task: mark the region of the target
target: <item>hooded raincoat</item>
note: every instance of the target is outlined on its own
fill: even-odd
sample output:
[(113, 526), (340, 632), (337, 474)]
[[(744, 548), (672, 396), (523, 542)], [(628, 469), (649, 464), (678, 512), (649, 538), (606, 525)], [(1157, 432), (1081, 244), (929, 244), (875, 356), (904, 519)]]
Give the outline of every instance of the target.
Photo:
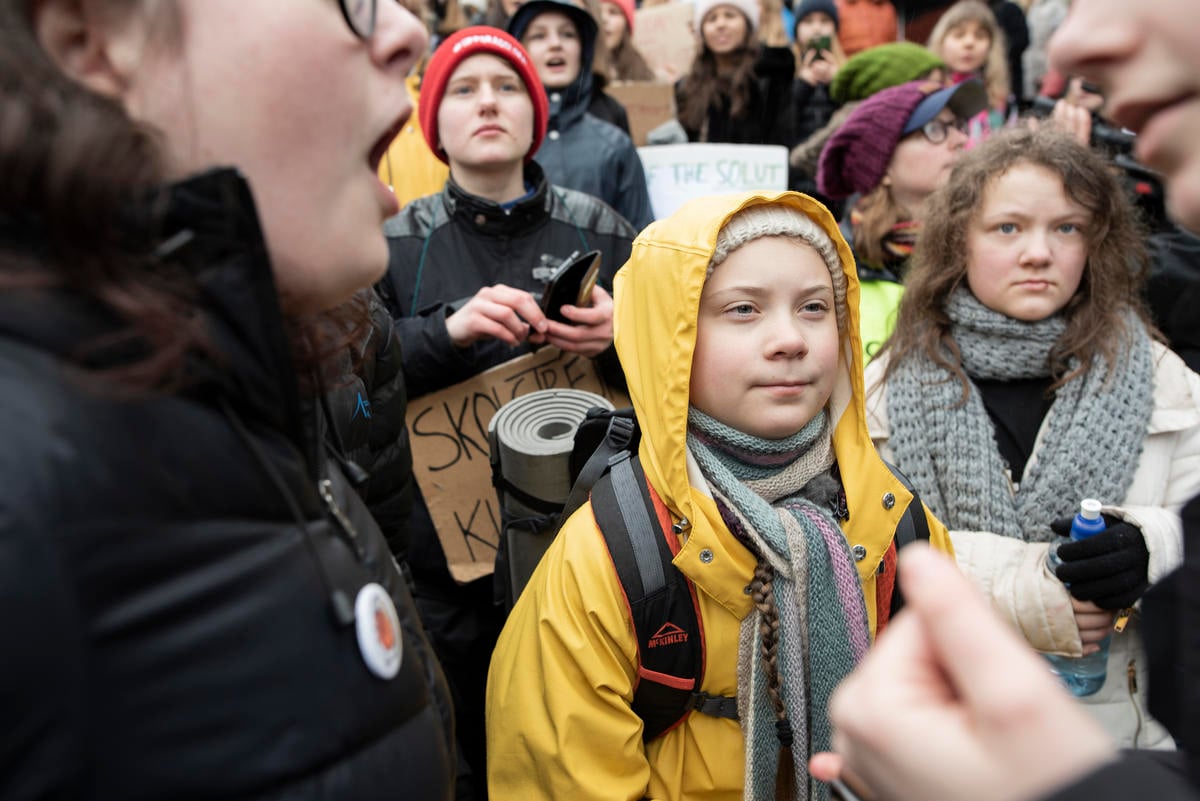
[[(757, 203), (785, 203), (816, 219), (837, 245), (847, 282), (847, 324), (842, 332), (838, 377), (830, 402), (834, 450), (844, 480), (849, 516), (842, 528), (852, 548), (862, 555), (858, 565), (872, 635), (878, 630), (877, 591), (890, 592), (894, 571), (891, 549), (895, 528), (913, 498), (874, 452), (866, 425), (857, 305), (859, 292), (852, 256), (830, 213), (807, 196), (787, 193), (719, 196), (698, 199), (642, 232), (615, 280), (615, 341), (642, 431), (639, 455), (648, 480), (675, 522), (685, 517), (692, 525), (678, 540), (674, 564), (694, 583), (706, 657), (699, 689), (712, 695), (735, 696), (739, 622), (753, 610), (747, 587), (757, 560), (728, 530), (686, 445), (690, 376), (700, 297), (719, 231), (737, 211)], [(642, 722), (630, 706), (638, 680), (638, 654), (626, 603), (589, 503), (567, 521), (514, 608), (493, 656), (488, 689), (489, 791), (493, 801), (549, 799), (741, 799), (744, 780), (744, 737), (737, 721), (692, 713), (678, 726), (645, 745)], [(926, 512), (934, 548), (951, 551), (945, 528)]]

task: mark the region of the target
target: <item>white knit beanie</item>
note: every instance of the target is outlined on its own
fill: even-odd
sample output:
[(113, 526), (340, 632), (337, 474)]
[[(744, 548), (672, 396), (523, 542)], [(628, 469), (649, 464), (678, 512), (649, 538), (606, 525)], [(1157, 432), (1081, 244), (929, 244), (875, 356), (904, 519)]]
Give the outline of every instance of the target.
[(694, 29), (698, 38), (702, 35), (702, 23), (708, 12), (720, 5), (728, 5), (740, 11), (748, 20), (751, 34), (756, 32), (759, 24), (760, 16), (759, 0), (693, 0), (695, 13), (694, 20)]
[(795, 208), (780, 204), (751, 206), (734, 215), (720, 231), (706, 277), (734, 251), (752, 241), (765, 236), (786, 236), (801, 239), (810, 246), (821, 256), (829, 270), (836, 303), (836, 313), (839, 330), (844, 330), (846, 319), (846, 279), (837, 249), (829, 235), (813, 220)]

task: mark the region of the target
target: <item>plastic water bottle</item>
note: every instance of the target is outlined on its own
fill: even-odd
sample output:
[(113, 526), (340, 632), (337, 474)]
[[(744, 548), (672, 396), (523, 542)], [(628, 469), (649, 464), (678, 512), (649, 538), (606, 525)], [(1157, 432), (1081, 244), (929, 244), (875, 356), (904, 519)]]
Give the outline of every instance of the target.
[[(1093, 694), (1101, 688), (1105, 681), (1111, 634), (1102, 641), (1098, 652), (1078, 658), (1046, 654), (1052, 670), (1074, 696), (1080, 697)], [(1073, 518), (1070, 535), (1073, 541), (1085, 539), (1105, 530), (1106, 525), (1101, 514), (1101, 502), (1095, 499), (1084, 499), (1080, 505), (1080, 510)], [(1057, 555), (1057, 545), (1052, 545), (1048, 551), (1047, 563), (1052, 573), (1061, 562)]]

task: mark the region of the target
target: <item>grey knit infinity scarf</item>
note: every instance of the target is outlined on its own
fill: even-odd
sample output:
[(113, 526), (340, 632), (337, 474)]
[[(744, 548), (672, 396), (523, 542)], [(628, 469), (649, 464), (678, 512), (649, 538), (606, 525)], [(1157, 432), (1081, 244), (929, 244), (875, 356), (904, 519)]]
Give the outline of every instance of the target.
[[(763, 646), (763, 612), (757, 608), (742, 621), (739, 645), (738, 676), (738, 708), (745, 739), (746, 775), (743, 797), (747, 801), (774, 800), (782, 747), (790, 750), (793, 785), (799, 799), (828, 799), (828, 786), (810, 779), (806, 768), (809, 755), (832, 747), (827, 705), (834, 688), (863, 656), (870, 642), (866, 608), (855, 564), (840, 528), (827, 505), (816, 503), (801, 492), (827, 475), (834, 461), (827, 414), (821, 413), (792, 438), (768, 441), (737, 431), (692, 408), (689, 412), (688, 446), (706, 478), (729, 530), (769, 562), (774, 571), (773, 587), (776, 621), (766, 620), (767, 627), (778, 632), (774, 664), (766, 665)], [(777, 680), (791, 738), (786, 743), (780, 735), (768, 689), (773, 674)]]
[[(961, 384), (925, 355), (907, 357), (894, 371), (887, 384), (887, 410), (890, 423), (890, 441), (898, 466), (912, 479), (925, 503), (952, 529), (988, 531), (1027, 541), (1052, 541), (1051, 521), (1073, 514), (1082, 498), (1095, 497), (1107, 503), (1121, 503), (1132, 482), (1153, 407), (1153, 368), (1150, 336), (1134, 314), (1126, 316), (1125, 346), (1109, 382), (1107, 366), (1098, 356), (1091, 369), (1059, 388), (1039, 435), (1040, 442), (1015, 496), (995, 440), (992, 424), (973, 382), (966, 403), (960, 406)], [(1066, 328), (1058, 314), (1040, 322), (1021, 322), (984, 307), (964, 285), (951, 294), (945, 308), (952, 322), (951, 335), (961, 351), (963, 367), (970, 377), (1003, 380), (1049, 376), (1048, 352)]]

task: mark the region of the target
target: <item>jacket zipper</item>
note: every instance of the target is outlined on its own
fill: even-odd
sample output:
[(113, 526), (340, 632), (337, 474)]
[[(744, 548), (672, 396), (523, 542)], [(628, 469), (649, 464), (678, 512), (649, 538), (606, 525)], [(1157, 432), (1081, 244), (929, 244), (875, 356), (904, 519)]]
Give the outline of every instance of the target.
[(1143, 725), (1143, 720), (1141, 711), (1137, 701), (1138, 684), (1137, 677), (1135, 659), (1131, 658), (1128, 663), (1126, 669), (1127, 681), (1127, 688), (1132, 706), (1134, 711), (1136, 722), (1132, 744), (1135, 749), (1139, 747), (1138, 741), (1140, 736)]
[(321, 479), (318, 483), (318, 490), (330, 514), (345, 536), (347, 542), (360, 560), (365, 560), (366, 552), (358, 533), (352, 522), (337, 503), (333, 493), (331, 479)]

